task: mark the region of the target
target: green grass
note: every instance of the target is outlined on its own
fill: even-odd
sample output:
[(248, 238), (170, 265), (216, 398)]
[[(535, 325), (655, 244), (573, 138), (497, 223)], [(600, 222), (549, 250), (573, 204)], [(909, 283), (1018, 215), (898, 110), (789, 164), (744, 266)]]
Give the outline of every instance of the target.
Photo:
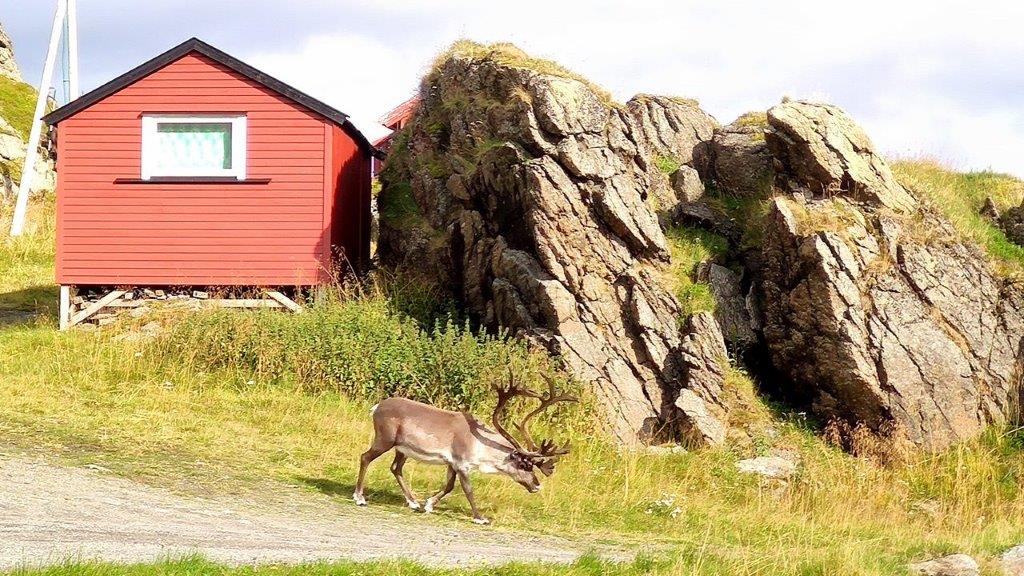
[(671, 262), (669, 285), (672, 291), (679, 301), (682, 308), (683, 320), (701, 311), (714, 311), (715, 302), (709, 286), (705, 283), (697, 282), (695, 278), (697, 268), (701, 263), (720, 260), (729, 248), (727, 242), (723, 237), (700, 228), (680, 226), (667, 229), (666, 234), (670, 250)]
[(683, 164), (676, 158), (665, 156), (655, 156), (654, 162), (659, 171), (667, 175), (670, 175), (677, 171)]
[(31, 127), (37, 96), (35, 89), (26, 83), (17, 82), (9, 78), (0, 76), (0, 117), (4, 118), (17, 132), (22, 139), (27, 141)]
[[(0, 118), (4, 118), (11, 126), (17, 135), (24, 141), (28, 139), (35, 107), (36, 91), (28, 84), (17, 82), (9, 78), (0, 76)], [(16, 182), (20, 181), (22, 168), (19, 162), (8, 162), (0, 161), (0, 174), (5, 173)]]
[[(25, 452), (72, 464), (96, 463), (127, 477), (184, 491), (257, 493), (268, 482), (286, 482), (346, 500), (356, 473), (355, 461), (371, 437), (368, 406), (384, 394), (401, 393), (487, 412), (489, 378), (509, 364), (530, 377), (558, 367), (517, 343), (477, 334), (457, 324), (426, 328), (405, 318), (386, 289), (331, 302), (300, 316), (264, 313), (206, 313), (187, 316), (164, 310), (153, 316), (169, 328), (156, 341), (119, 338), (132, 329), (130, 322), (98, 333), (54, 330), (52, 198), (31, 204), (29, 232), (16, 242), (0, 242), (0, 308), (0, 443), (6, 452)], [(476, 480), (478, 499), (496, 525), (534, 532), (567, 535), (587, 541), (658, 546), (654, 562), (643, 564), (655, 573), (769, 575), (812, 574), (885, 575), (901, 573), (907, 561), (959, 550), (987, 559), (1024, 540), (1024, 434), (997, 430), (936, 456), (917, 455), (890, 467), (851, 457), (823, 442), (802, 416), (779, 413), (757, 398), (754, 385), (738, 370), (729, 371), (731, 388), (741, 389), (753, 408), (734, 413), (733, 427), (750, 429), (753, 439), (699, 452), (653, 454), (623, 450), (608, 441), (587, 402), (541, 424), (542, 431), (573, 442), (574, 448), (539, 494), (531, 495), (504, 478), (483, 476)], [(774, 450), (794, 451), (802, 459), (798, 475), (784, 488), (736, 472), (738, 459)], [(690, 230), (674, 231), (676, 262), (694, 263), (719, 252), (722, 240)], [(534, 566), (509, 568), (511, 574), (615, 573), (588, 559), (569, 569)], [(407, 469), (414, 489), (421, 495), (437, 487), (444, 477), (440, 469), (411, 464)], [(409, 516), (412, 521), (465, 522), (469, 512), (464, 497), (456, 493), (434, 519)], [(319, 570), (421, 574), (422, 567), (381, 564), (318, 566)], [(207, 573), (163, 566), (89, 566), (98, 573)], [(367, 486), (379, 493), (398, 493), (385, 463), (371, 468)], [(44, 312), (37, 320), (3, 315), (15, 309)], [(81, 565), (54, 569), (74, 573)], [(4, 207), (0, 227), (9, 221)], [(378, 496), (375, 505), (392, 506)], [(644, 573), (632, 565), (620, 569)]]
[(1020, 204), (1024, 198), (1024, 182), (1012, 176), (988, 171), (960, 173), (932, 160), (905, 160), (892, 163), (893, 171), (898, 180), (945, 215), (965, 238), (983, 247), (1003, 274), (1017, 276), (1024, 274), (1024, 248), (1009, 241), (996, 224), (979, 214), (986, 197), (990, 197), (1001, 211)]
[(344, 562), (327, 562), (296, 565), (270, 565), (231, 567), (215, 563), (198, 556), (192, 556), (151, 563), (127, 566), (109, 563), (84, 562), (70, 561), (53, 567), (16, 569), (10, 572), (11, 576), (378, 576), (590, 576), (613, 575), (628, 576), (666, 573), (664, 563), (657, 563), (644, 559), (624, 564), (610, 563), (591, 557), (584, 557), (569, 565), (549, 565), (525, 563), (514, 563), (502, 566), (470, 569), (461, 568), (457, 569), (432, 568), (408, 561)]

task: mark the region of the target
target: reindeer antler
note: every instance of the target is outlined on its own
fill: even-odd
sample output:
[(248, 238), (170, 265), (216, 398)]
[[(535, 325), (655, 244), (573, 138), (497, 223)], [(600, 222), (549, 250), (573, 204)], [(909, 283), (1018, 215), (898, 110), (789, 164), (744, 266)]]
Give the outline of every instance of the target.
[(499, 384), (495, 384), (495, 390), (498, 396), (498, 400), (491, 418), (492, 423), (499, 434), (507, 440), (517, 451), (526, 453), (522, 446), (514, 436), (507, 431), (501, 423), (501, 419), (503, 416), (509, 400), (517, 396), (536, 398), (540, 398), (539, 394), (516, 384), (511, 368), (508, 369), (508, 385), (504, 387)]
[[(541, 394), (517, 384), (511, 369), (509, 369), (507, 386), (495, 385), (498, 400), (491, 418), (492, 423), (499, 434), (504, 438), (519, 452), (537, 462), (545, 474), (549, 474), (555, 460), (562, 455), (568, 454), (570, 449), (569, 444), (559, 447), (551, 440), (544, 440), (537, 446), (527, 428), (529, 421), (543, 411), (560, 402), (578, 402), (577, 397), (558, 393), (553, 380), (546, 375), (542, 375), (548, 384), (547, 394)], [(526, 443), (526, 448), (502, 425), (501, 419), (504, 415), (509, 401), (516, 396), (539, 399), (541, 405), (527, 414), (515, 427)]]
[(540, 457), (550, 457), (568, 453), (568, 443), (563, 449), (559, 449), (556, 453), (550, 452), (555, 449), (552, 441), (544, 440), (539, 447), (534, 441), (527, 428), (528, 422), (534, 417), (551, 406), (561, 402), (578, 402), (577, 398), (571, 395), (557, 393), (554, 380), (545, 374), (541, 374), (548, 384), (548, 391), (546, 395), (534, 394), (541, 402), (540, 406), (528, 413), (516, 427), (519, 432), (523, 437), (532, 455)]

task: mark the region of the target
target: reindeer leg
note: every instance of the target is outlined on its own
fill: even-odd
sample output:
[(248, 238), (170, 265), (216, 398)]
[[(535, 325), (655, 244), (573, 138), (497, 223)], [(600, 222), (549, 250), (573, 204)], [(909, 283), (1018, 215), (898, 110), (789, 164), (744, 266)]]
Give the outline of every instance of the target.
[(396, 454), (390, 469), (394, 475), (406, 499), (408, 506), (413, 510), (420, 510), (420, 506), (415, 496), (411, 490), (403, 475), (403, 467), (407, 459), (406, 455), (401, 452), (396, 450)]
[(433, 512), (433, 507), (444, 497), (450, 493), (454, 488), (457, 474), (454, 468), (449, 467), (447, 471), (447, 478), (446, 483), (443, 488), (427, 499), (424, 505), (424, 512), (429, 513)]
[(362, 455), (360, 459), (360, 466), (357, 483), (353, 495), (353, 499), (358, 506), (366, 506), (367, 502), (363, 494), (364, 490), (365, 478), (366, 471), (370, 463), (389, 450), (392, 447), (381, 448), (375, 440), (373, 445), (365, 452)]
[(464, 493), (471, 507), (473, 515), (473, 522), (478, 524), (485, 525), (490, 523), (489, 520), (481, 515), (477, 507), (475, 502), (468, 472), (462, 470), (458, 470), (457, 475)]

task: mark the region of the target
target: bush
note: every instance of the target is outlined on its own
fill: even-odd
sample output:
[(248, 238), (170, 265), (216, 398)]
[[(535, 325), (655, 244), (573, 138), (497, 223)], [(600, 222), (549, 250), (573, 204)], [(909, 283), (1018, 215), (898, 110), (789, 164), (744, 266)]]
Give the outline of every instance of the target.
[(331, 391), (374, 402), (396, 394), (447, 408), (477, 410), (492, 401), (491, 382), (506, 378), (509, 367), (531, 386), (542, 385), (539, 376), (543, 372), (564, 380), (551, 359), (543, 351), (531, 351), (523, 341), (477, 331), (453, 321), (439, 322), (429, 329), (394, 310), (382, 294), (313, 306), (300, 315), (287, 315), (272, 311), (239, 312), (222, 310), (188, 314), (177, 319), (173, 328), (155, 343), (161, 356), (210, 370), (225, 368), (251, 370), (261, 382), (296, 384), (311, 392)]

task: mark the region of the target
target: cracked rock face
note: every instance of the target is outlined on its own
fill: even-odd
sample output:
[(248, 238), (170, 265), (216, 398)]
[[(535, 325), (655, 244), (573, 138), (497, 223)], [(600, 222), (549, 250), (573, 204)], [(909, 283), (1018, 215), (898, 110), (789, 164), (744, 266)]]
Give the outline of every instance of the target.
[(766, 135), (767, 143), (774, 157), (781, 165), (783, 174), (789, 176), (788, 188), (801, 188), (814, 195), (819, 196), (841, 192), (852, 199), (874, 203), (897, 211), (910, 212), (916, 208), (917, 202), (895, 179), (885, 161), (875, 153), (873, 145), (861, 128), (839, 108), (831, 105), (804, 101), (791, 101), (771, 108), (768, 112), (768, 121), (771, 128)]
[[(774, 151), (787, 168), (779, 180), (792, 191), (833, 190), (836, 198), (816, 200), (775, 198), (765, 233), (763, 282), (764, 336), (776, 368), (789, 377), (819, 416), (866, 424), (877, 431), (894, 430), (920, 446), (935, 449), (978, 435), (986, 426), (1016, 418), (1021, 394), (1022, 340), (1024, 333), (1024, 299), (1019, 289), (994, 276), (981, 251), (962, 242), (950, 224), (931, 212), (912, 208), (917, 201), (891, 178), (883, 160), (872, 151), (858, 128), (845, 135), (847, 121), (812, 123), (826, 135), (791, 127), (779, 119), (835, 117), (837, 111), (804, 103), (785, 103), (768, 112), (773, 128), (802, 137), (768, 136)], [(819, 146), (825, 139), (835, 142), (861, 142), (853, 149), (838, 144)], [(870, 168), (870, 176), (849, 174), (854, 165)]]
[(716, 186), (725, 193), (740, 196), (759, 193), (772, 184), (772, 158), (765, 139), (765, 126), (738, 121), (716, 130), (711, 145), (712, 171)]
[[(707, 314), (679, 327), (680, 305), (662, 283), (670, 260), (666, 240), (648, 196), (656, 181), (668, 181), (653, 163), (652, 150), (666, 149), (693, 154), (711, 134), (710, 118), (691, 105), (648, 98), (624, 108), (609, 106), (584, 82), (501, 63), (500, 58), (454, 54), (424, 80), (419, 116), (409, 125), (405, 150), (392, 153), (383, 181), (380, 255), (384, 265), (416, 271), (446, 289), (488, 328), (506, 327), (561, 354), (574, 375), (594, 386), (607, 411), (614, 434), (629, 444), (671, 434), (699, 445), (723, 441), (727, 409), (722, 391), (725, 348), (715, 317)], [(411, 207), (398, 217), (394, 206)]]
[(663, 175), (657, 167), (651, 172), (647, 195), (651, 196), (660, 220), (664, 224), (670, 224), (679, 219), (682, 209), (696, 202), (704, 195), (703, 175), (707, 174), (710, 166), (710, 141), (718, 125), (715, 119), (700, 109), (695, 101), (664, 96), (638, 95), (627, 102), (628, 119), (636, 134), (636, 141), (641, 157), (649, 160), (658, 158), (670, 159), (679, 165), (676, 171)]

